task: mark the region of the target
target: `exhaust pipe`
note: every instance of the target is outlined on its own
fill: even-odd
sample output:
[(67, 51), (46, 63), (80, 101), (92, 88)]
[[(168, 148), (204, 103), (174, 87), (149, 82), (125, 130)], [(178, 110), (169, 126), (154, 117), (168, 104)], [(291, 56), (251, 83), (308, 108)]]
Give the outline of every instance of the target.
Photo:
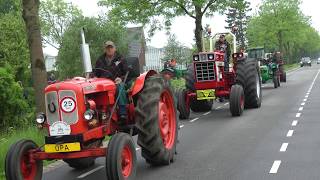
[(84, 28), (82, 28), (81, 31), (81, 40), (82, 38), (81, 51), (82, 57), (84, 70), (86, 79), (88, 79), (90, 77), (90, 73), (92, 73), (92, 67), (90, 53), (89, 45), (85, 42)]

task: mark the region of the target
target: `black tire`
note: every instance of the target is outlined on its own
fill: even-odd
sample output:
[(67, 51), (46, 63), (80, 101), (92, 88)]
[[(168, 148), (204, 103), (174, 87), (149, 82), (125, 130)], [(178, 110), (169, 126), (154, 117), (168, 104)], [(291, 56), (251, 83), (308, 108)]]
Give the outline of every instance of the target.
[(243, 114), (244, 106), (244, 93), (242, 85), (236, 84), (231, 87), (230, 96), (230, 100), (229, 104), (230, 108), (230, 113), (231, 111), (232, 116), (241, 116), (242, 112)]
[(261, 82), (259, 66), (257, 61), (250, 59), (246, 59), (248, 60), (238, 62), (236, 66), (237, 67), (236, 76), (236, 84), (240, 84), (244, 87), (245, 101), (245, 108), (259, 108), (261, 105), (262, 97), (261, 86)]
[[(157, 76), (153, 76), (146, 79), (143, 90), (138, 94), (138, 98), (137, 105), (135, 113), (136, 126), (139, 132), (138, 139), (138, 143), (141, 147), (141, 153), (148, 163), (154, 165), (167, 165), (174, 160), (174, 158), (176, 151), (176, 146), (178, 134), (178, 125), (176, 113), (176, 110), (172, 102), (172, 107), (168, 107), (170, 111), (172, 118), (174, 125), (174, 131), (172, 145), (170, 148), (166, 148), (163, 142), (160, 131), (159, 122), (159, 107), (160, 97), (163, 92), (170, 92), (172, 98), (172, 93), (169, 88), (164, 81), (162, 77)], [(174, 100), (169, 98), (168, 101), (172, 101)]]
[(207, 112), (212, 110), (213, 100), (197, 100), (192, 98), (191, 100), (190, 98), (190, 109), (194, 112)]
[(177, 93), (178, 105), (177, 105), (179, 113), (179, 118), (182, 119), (189, 119), (190, 115), (190, 108), (188, 104), (187, 103), (187, 97), (188, 99), (187, 95), (188, 91), (185, 89), (181, 90), (180, 89)]
[[(23, 139), (13, 144), (10, 148), (6, 156), (5, 163), (5, 171), (6, 179), (9, 180), (24, 180), (26, 177), (23, 177), (21, 165), (22, 163), (23, 156), (27, 156), (27, 153), (31, 150), (36, 149), (39, 147), (32, 141)], [(42, 179), (43, 169), (43, 163), (41, 160), (37, 160), (32, 166), (28, 166), (28, 172), (32, 174), (28, 178), (35, 180), (40, 180)]]
[(195, 83), (194, 71), (194, 67), (192, 63), (191, 65), (188, 66), (187, 71), (185, 77), (185, 79), (186, 89), (191, 91), (195, 91), (194, 83)]
[[(131, 136), (126, 133), (120, 133), (122, 132), (114, 134), (108, 144), (108, 145), (106, 157), (106, 169), (107, 179), (110, 180), (130, 180), (134, 179), (136, 175), (137, 163), (135, 145), (133, 141)], [(132, 156), (131, 157), (131, 161), (128, 162), (131, 164), (131, 172), (130, 170), (126, 177), (122, 172), (122, 154), (125, 148)]]
[(278, 84), (277, 75), (276, 77), (274, 74), (273, 79), (274, 88), (278, 88)]
[(283, 72), (280, 78), (280, 81), (283, 82), (287, 82), (286, 77), (286, 72)]
[(93, 166), (95, 163), (95, 158), (91, 157), (87, 157), (89, 158), (85, 158), (69, 159), (64, 159), (63, 161), (65, 162), (71, 167), (75, 169), (80, 170), (86, 169)]

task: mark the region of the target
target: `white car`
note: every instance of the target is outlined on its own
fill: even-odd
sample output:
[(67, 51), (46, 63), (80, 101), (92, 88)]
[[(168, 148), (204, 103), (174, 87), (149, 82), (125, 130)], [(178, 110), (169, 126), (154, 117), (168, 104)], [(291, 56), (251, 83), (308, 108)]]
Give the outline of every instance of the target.
[(320, 58), (318, 58), (317, 63), (318, 64), (320, 64)]

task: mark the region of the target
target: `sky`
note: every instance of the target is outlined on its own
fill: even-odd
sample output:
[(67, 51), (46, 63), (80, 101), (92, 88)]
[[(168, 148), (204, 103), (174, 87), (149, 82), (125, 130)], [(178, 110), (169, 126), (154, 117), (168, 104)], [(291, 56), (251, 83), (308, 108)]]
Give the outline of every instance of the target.
[[(193, 32), (195, 28), (195, 24), (193, 19), (189, 17), (185, 16), (181, 16), (174, 19), (172, 25), (170, 32), (176, 35), (178, 41), (182, 42), (186, 46), (191, 47), (194, 42), (194, 34)], [(302, 0), (302, 4), (301, 7), (304, 14), (310, 16), (312, 20), (312, 24), (320, 33), (320, 17), (319, 8), (320, 2), (315, 0)], [(65, 0), (71, 2), (79, 7), (83, 12), (84, 16), (96, 16), (103, 12), (97, 5), (98, 0), (92, 0), (88, 1), (80, 0)], [(224, 27), (225, 27), (225, 15), (215, 14), (214, 17), (206, 18), (203, 19), (203, 25), (209, 24), (212, 29), (213, 33), (218, 32), (222, 32), (226, 31)], [(160, 48), (166, 45), (168, 36), (167, 36), (165, 31), (158, 31), (147, 43), (147, 45), (156, 47)], [(253, 12), (258, 10), (259, 5), (261, 4), (261, 0), (249, 0), (253, 9)], [(45, 52), (52, 55), (56, 55), (58, 53), (54, 48), (49, 47), (45, 48)], [(147, 32), (145, 34), (147, 37)]]

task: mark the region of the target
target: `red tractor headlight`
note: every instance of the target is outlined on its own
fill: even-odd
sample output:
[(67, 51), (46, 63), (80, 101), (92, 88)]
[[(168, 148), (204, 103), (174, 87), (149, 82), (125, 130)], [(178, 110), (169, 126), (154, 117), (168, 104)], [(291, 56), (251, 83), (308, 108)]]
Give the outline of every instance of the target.
[(199, 55), (194, 55), (193, 58), (194, 61), (199, 61), (200, 60)]
[(39, 113), (36, 118), (36, 122), (39, 124), (43, 124), (46, 120), (46, 117), (44, 113)]
[(214, 60), (214, 55), (212, 54), (208, 54), (208, 60)]
[(88, 121), (93, 119), (94, 115), (94, 111), (90, 109), (88, 110), (84, 113), (84, 119)]

